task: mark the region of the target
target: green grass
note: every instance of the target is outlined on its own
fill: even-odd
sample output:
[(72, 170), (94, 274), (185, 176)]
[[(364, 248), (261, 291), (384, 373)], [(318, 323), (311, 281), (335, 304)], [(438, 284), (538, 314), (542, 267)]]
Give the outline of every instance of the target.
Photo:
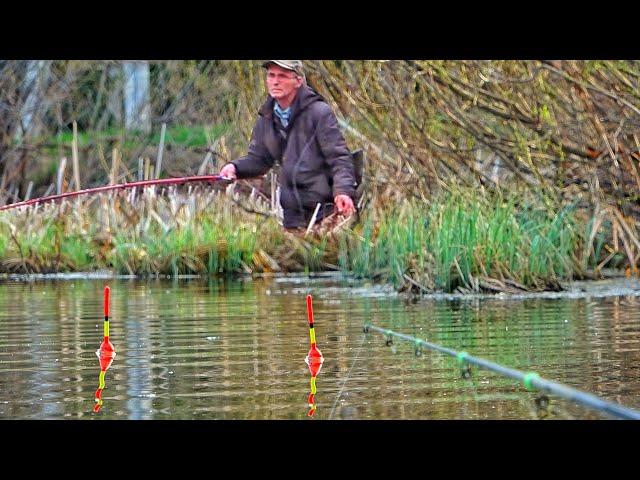
[[(202, 147), (208, 145), (207, 134), (213, 141), (226, 133), (230, 127), (227, 123), (208, 127), (200, 126), (180, 126), (180, 125), (168, 127), (165, 136), (165, 143), (169, 144), (178, 145), (185, 147)], [(160, 132), (156, 131), (151, 138), (151, 143), (158, 144), (160, 140)]]
[[(110, 212), (68, 205), (68, 210), (51, 217), (42, 216), (24, 217), (16, 213), (3, 215), (0, 225), (0, 259), (8, 271), (23, 271), (25, 265), (35, 271), (83, 271), (99, 268), (112, 268), (122, 274), (225, 274), (258, 271), (269, 267), (263, 261), (267, 253), (283, 270), (307, 272), (326, 269), (328, 263), (359, 276), (390, 282), (397, 286), (405, 284), (405, 274), (432, 290), (453, 291), (459, 287), (478, 290), (478, 279), (512, 280), (528, 287), (544, 288), (576, 274), (576, 253), (585, 251), (581, 242), (590, 228), (577, 222), (571, 205), (553, 213), (534, 200), (526, 204), (521, 197), (479, 194), (475, 191), (459, 190), (434, 199), (427, 205), (418, 201), (406, 202), (384, 212), (377, 212), (379, 221), (369, 211), (355, 230), (336, 236), (297, 238), (286, 235), (274, 219), (258, 222), (255, 216), (244, 214), (220, 197), (217, 201), (196, 203), (183, 213), (172, 212), (168, 198), (157, 198), (145, 208), (128, 204), (123, 198), (110, 205)], [(596, 250), (601, 251), (604, 238), (597, 237)], [(146, 208), (155, 210), (155, 217), (144, 213)], [(110, 231), (103, 231), (108, 218)]]
[(386, 272), (389, 279), (396, 285), (402, 282), (401, 276), (406, 273), (417, 279), (426, 274), (436, 290), (451, 291), (458, 287), (473, 288), (475, 278), (482, 277), (513, 280), (528, 286), (542, 286), (562, 278), (570, 278), (575, 271), (572, 256), (578, 248), (581, 238), (577, 230), (572, 207), (563, 208), (556, 214), (532, 205), (516, 205), (517, 197), (504, 198), (484, 198), (473, 193), (457, 192), (433, 201), (426, 210), (422, 204), (408, 203), (387, 213), (377, 227), (377, 234), (373, 235), (374, 227), (371, 220), (365, 221), (362, 230), (362, 239), (353, 240), (349, 256), (343, 251), (340, 264), (360, 276), (375, 276), (377, 272)]
[(116, 236), (113, 254), (110, 258), (113, 268), (122, 273), (139, 273), (148, 274), (159, 273), (176, 275), (202, 273), (219, 274), (243, 272), (252, 264), (252, 259), (256, 246), (257, 236), (255, 230), (248, 226), (232, 221), (217, 223), (207, 219), (165, 232), (157, 225), (152, 228), (144, 235), (138, 238), (130, 232), (121, 232)]
[[(165, 144), (170, 144), (187, 148), (196, 147), (202, 147), (208, 145), (207, 134), (213, 141), (226, 133), (231, 126), (227, 123), (207, 126), (197, 125), (193, 126), (181, 125), (168, 125), (165, 134)], [(115, 138), (121, 138), (125, 140), (123, 147), (127, 148), (139, 145), (141, 141), (156, 145), (160, 143), (160, 127), (154, 125), (154, 130), (149, 134), (136, 131), (126, 131), (122, 128), (109, 128), (99, 131), (78, 131), (78, 147), (83, 147), (100, 143)], [(65, 130), (52, 137), (41, 139), (44, 143), (62, 146), (71, 146), (73, 139), (73, 131)]]

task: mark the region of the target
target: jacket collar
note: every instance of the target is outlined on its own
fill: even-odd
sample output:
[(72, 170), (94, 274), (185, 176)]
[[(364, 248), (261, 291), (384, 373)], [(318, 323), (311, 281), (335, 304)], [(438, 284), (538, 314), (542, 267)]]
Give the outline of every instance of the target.
[[(324, 101), (323, 97), (306, 85), (302, 85), (298, 91), (294, 100), (291, 105), (291, 114), (287, 129), (289, 129), (294, 122), (299, 113), (301, 112), (314, 102), (319, 101)], [(269, 118), (273, 118), (273, 112), (275, 101), (275, 99), (269, 95), (267, 99), (259, 110), (259, 115)]]

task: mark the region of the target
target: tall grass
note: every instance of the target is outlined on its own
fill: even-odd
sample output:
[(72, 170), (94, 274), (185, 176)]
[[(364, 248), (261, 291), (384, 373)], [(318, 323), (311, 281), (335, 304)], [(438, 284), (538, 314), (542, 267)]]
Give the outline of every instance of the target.
[[(0, 266), (4, 271), (45, 272), (110, 268), (121, 274), (219, 274), (282, 271), (306, 272), (338, 268), (356, 275), (391, 282), (399, 287), (409, 281), (430, 290), (447, 291), (474, 291), (504, 288), (508, 285), (540, 289), (547, 288), (575, 275), (580, 267), (574, 257), (582, 249), (581, 239), (589, 227), (577, 220), (570, 206), (555, 212), (536, 200), (524, 201), (523, 197), (492, 195), (470, 190), (455, 189), (427, 204), (421, 201), (404, 202), (394, 209), (368, 211), (357, 228), (336, 235), (300, 236), (284, 232), (273, 216), (260, 220), (228, 201), (223, 193), (206, 190), (185, 195), (171, 192), (165, 197), (147, 190), (132, 200), (128, 194), (121, 194), (34, 209), (25, 212), (7, 211), (0, 218)], [(256, 204), (251, 208), (268, 210), (269, 206)]]
[(19, 229), (4, 216), (0, 225), (0, 262), (5, 271), (19, 270), (24, 272), (47, 273), (80, 270), (90, 270), (95, 268), (94, 255), (90, 246), (90, 240), (82, 231), (81, 226), (78, 230), (68, 229), (72, 222), (69, 218), (60, 219), (55, 216), (39, 223), (35, 226), (31, 224), (26, 228)]
[[(294, 270), (307, 272), (325, 269), (327, 239), (311, 237), (307, 239), (286, 234), (273, 216), (258, 221), (254, 214), (247, 213), (220, 192), (206, 187), (186, 195), (173, 192), (163, 196), (151, 188), (132, 199), (131, 192), (80, 199), (76, 201), (5, 212), (0, 217), (0, 269), (6, 272), (37, 273), (108, 268), (123, 274), (220, 274)], [(268, 212), (269, 206), (257, 197), (249, 207), (254, 211)]]
[(557, 214), (535, 204), (517, 204), (518, 197), (489, 197), (459, 190), (435, 199), (426, 209), (421, 202), (405, 202), (401, 207), (384, 214), (376, 228), (370, 219), (362, 226), (362, 239), (352, 238), (348, 261), (343, 254), (342, 266), (348, 265), (355, 274), (362, 276), (384, 275), (397, 285), (404, 282), (405, 274), (430, 289), (448, 291), (460, 288), (476, 291), (489, 279), (505, 280), (536, 288), (542, 288), (555, 284), (561, 279), (572, 277), (577, 272), (573, 256), (580, 244), (581, 239), (571, 207), (564, 207)]

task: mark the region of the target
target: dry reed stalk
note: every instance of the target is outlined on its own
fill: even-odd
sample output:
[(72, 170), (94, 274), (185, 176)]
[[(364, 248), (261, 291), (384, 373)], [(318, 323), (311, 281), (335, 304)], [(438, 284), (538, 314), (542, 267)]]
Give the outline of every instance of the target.
[(597, 213), (594, 216), (594, 222), (587, 243), (587, 251), (584, 257), (583, 262), (583, 268), (585, 268), (589, 257), (592, 252), (595, 257), (595, 251), (593, 245), (594, 240), (604, 218), (604, 213), (595, 212)]
[(207, 153), (203, 161), (198, 169), (197, 175), (205, 175), (207, 171), (207, 168), (212, 162), (213, 155), (212, 155), (211, 151), (207, 151)]
[(75, 185), (75, 190), (81, 190), (79, 167), (78, 142), (77, 122), (74, 119), (73, 124), (73, 130), (72, 151), (72, 155), (73, 169)]
[(118, 183), (117, 182), (119, 167), (119, 153), (117, 148), (112, 148), (112, 161), (110, 173), (109, 178), (109, 183), (113, 185)]
[(629, 261), (629, 263), (632, 267), (634, 264), (634, 257), (632, 251), (632, 249), (628, 243), (627, 239), (623, 229), (620, 234), (620, 238), (622, 241), (625, 252)]
[(63, 187), (64, 173), (66, 166), (67, 160), (66, 156), (61, 159), (61, 162), (58, 170), (57, 181), (56, 186), (57, 184), (57, 194), (59, 194), (63, 193)]
[(0, 183), (0, 195), (2, 195), (4, 205), (6, 202), (5, 190), (7, 179), (7, 170), (5, 170), (2, 175), (2, 177)]
[(166, 128), (166, 123), (162, 123), (161, 132), (159, 143), (155, 172), (156, 178), (160, 178), (161, 171), (162, 167), (162, 163), (164, 147)]
[(306, 236), (310, 233), (315, 223), (317, 216), (319, 210), (321, 206), (321, 203), (317, 203), (316, 207), (306, 230), (305, 235)]
[(622, 215), (618, 209), (612, 206), (610, 209), (618, 220), (622, 228), (627, 234), (630, 240), (635, 244), (637, 249), (640, 251), (640, 242), (637, 238), (633, 233)]

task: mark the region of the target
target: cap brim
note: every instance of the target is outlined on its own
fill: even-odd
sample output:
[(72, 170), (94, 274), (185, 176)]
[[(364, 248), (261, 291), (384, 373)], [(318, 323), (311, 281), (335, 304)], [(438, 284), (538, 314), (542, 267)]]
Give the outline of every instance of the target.
[(262, 65), (263, 68), (268, 68), (269, 65), (274, 64), (281, 67), (282, 68), (298, 73), (295, 69), (287, 65), (277, 61), (278, 60), (269, 60), (265, 62)]

